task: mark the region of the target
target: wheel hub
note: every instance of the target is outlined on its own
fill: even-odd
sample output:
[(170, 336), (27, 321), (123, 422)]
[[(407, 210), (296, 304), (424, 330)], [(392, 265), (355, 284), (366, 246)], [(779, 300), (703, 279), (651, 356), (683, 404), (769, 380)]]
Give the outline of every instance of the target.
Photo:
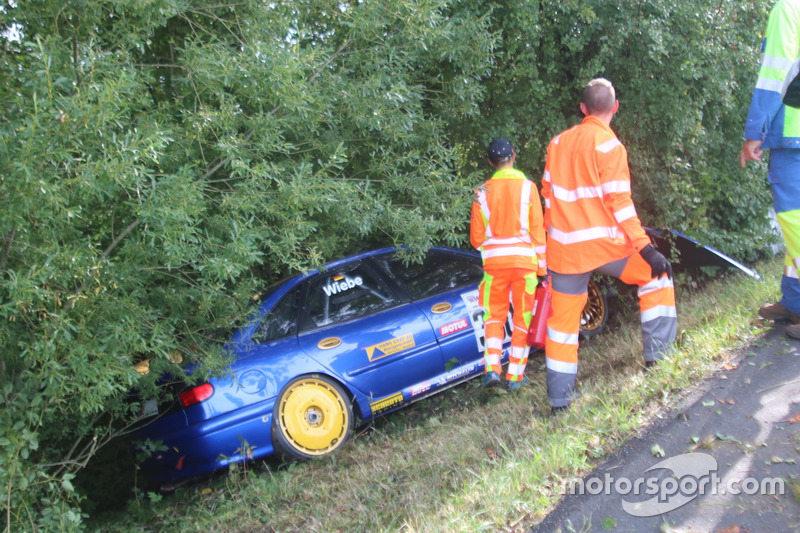
[(322, 421), (323, 416), (321, 412), (319, 412), (316, 408), (312, 408), (307, 411), (305, 416), (306, 422), (310, 425), (315, 426), (319, 425)]

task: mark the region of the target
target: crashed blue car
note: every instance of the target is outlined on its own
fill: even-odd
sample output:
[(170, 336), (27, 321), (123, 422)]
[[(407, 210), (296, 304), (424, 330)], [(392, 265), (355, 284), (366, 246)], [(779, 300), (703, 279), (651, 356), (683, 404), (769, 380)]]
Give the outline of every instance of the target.
[(421, 264), (405, 263), (393, 249), (383, 249), (332, 262), (325, 269), (297, 276), (279, 285), (265, 298), (255, 314), (225, 345), (232, 355), (230, 374), (179, 392), (173, 404), (152, 409), (135, 438), (164, 444), (140, 465), (149, 482), (158, 485), (204, 474), (243, 460), (261, 458), (277, 453), (296, 459), (308, 459), (333, 452), (346, 443), (355, 426), (483, 373), (483, 311), (478, 304), (478, 285), (483, 276), (480, 255), (451, 249), (431, 248)]

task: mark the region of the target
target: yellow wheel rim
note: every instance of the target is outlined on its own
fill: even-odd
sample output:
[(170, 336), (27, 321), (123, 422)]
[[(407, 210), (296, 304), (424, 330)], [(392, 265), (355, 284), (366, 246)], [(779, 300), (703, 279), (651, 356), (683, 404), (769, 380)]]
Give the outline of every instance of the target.
[(600, 286), (594, 281), (589, 280), (588, 289), (588, 300), (581, 314), (581, 328), (591, 331), (596, 329), (602, 326), (604, 318), (606, 314), (606, 306), (605, 301), (601, 293)]
[(349, 427), (349, 417), (345, 400), (335, 388), (325, 381), (312, 378), (298, 380), (282, 396), (279, 411), (280, 430), (289, 443), (298, 450), (309, 455), (321, 455), (331, 452), (343, 442)]

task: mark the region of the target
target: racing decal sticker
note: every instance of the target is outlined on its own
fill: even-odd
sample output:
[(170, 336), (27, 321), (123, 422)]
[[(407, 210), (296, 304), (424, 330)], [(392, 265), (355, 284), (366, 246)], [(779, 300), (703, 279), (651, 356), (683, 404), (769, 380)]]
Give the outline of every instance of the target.
[[(479, 292), (476, 290), (462, 294), (462, 299), (466, 306), (475, 333), (478, 350), (482, 354), (485, 350), (485, 335), (484, 320), (485, 309), (479, 304)], [(513, 309), (510, 307), (507, 321), (505, 325), (505, 335), (504, 342), (510, 342), (511, 334)]]
[(420, 384), (410, 387), (410, 396), (413, 397), (428, 391), (431, 387), (431, 382), (427, 381)]
[(370, 362), (378, 360), (384, 357), (398, 353), (416, 346), (413, 334), (410, 333), (405, 335), (391, 339), (365, 349)]
[(473, 363), (473, 364), (463, 366), (456, 369), (442, 376), (437, 379), (437, 385), (441, 386), (445, 384), (461, 378), (473, 373), (477, 370), (477, 364)]
[(439, 329), (440, 335), (443, 337), (460, 331), (469, 327), (468, 319), (463, 318), (462, 319), (440, 327)]
[(476, 290), (462, 294), (462, 299), (465, 304), (472, 323), (476, 339), (478, 350), (482, 354), (485, 350), (485, 341), (484, 324), (483, 320), (484, 310), (479, 303), (479, 292)]
[(370, 403), (370, 407), (373, 414), (377, 414), (402, 404), (404, 401), (402, 393), (400, 392), (397, 393), (382, 399), (375, 402)]
[(332, 277), (327, 285), (323, 286), (323, 290), (328, 297), (354, 288), (363, 285), (363, 279), (359, 276), (352, 278), (340, 274)]

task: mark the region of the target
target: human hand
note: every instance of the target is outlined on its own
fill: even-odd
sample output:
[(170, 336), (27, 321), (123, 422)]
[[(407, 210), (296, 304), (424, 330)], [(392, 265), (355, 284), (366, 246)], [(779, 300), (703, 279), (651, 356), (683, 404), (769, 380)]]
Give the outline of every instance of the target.
[(761, 148), (762, 141), (758, 140), (746, 140), (743, 145), (740, 155), (740, 164), (743, 169), (746, 165), (746, 162), (750, 160), (761, 161), (763, 151)]
[(651, 274), (653, 278), (659, 278), (662, 274), (666, 273), (669, 279), (672, 277), (672, 269), (671, 265), (662, 254), (655, 249), (651, 244), (649, 244), (639, 252), (643, 258), (651, 267)]

